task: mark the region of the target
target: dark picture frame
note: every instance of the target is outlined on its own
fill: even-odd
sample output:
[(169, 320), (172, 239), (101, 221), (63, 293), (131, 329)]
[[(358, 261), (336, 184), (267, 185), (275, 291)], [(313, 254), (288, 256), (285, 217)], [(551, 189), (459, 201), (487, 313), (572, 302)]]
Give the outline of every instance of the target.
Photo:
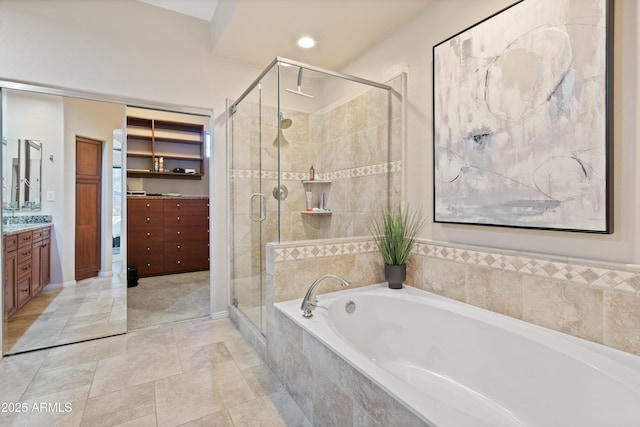
[(611, 82), (613, 7), (611, 0), (521, 0), (433, 46), (433, 148), (434, 222), (440, 223), (466, 224), (596, 233), (612, 233), (611, 157), (612, 131)]

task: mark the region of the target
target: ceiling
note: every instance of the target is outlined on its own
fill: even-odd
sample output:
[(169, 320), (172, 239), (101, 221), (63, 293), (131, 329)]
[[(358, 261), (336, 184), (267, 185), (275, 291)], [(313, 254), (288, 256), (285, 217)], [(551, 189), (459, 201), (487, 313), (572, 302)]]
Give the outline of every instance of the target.
[[(218, 56), (260, 67), (266, 66), (277, 56), (288, 58), (326, 68), (339, 70), (368, 48), (385, 38), (410, 20), (434, 0), (138, 0), (145, 3), (202, 19), (211, 23), (213, 53)], [(317, 40), (317, 46), (311, 49), (302, 49), (296, 45), (296, 40), (303, 35), (309, 35)]]

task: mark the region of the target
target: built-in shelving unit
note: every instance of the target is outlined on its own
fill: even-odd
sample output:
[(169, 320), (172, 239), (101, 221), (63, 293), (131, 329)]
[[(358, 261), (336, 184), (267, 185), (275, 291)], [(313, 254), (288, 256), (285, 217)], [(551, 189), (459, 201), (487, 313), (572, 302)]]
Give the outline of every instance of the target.
[[(200, 179), (204, 174), (204, 126), (201, 124), (128, 116), (127, 121), (127, 177), (179, 178), (193, 178)], [(196, 173), (189, 173), (173, 172), (178, 168), (185, 170), (193, 169)], [(163, 168), (155, 166), (155, 160), (163, 159)]]

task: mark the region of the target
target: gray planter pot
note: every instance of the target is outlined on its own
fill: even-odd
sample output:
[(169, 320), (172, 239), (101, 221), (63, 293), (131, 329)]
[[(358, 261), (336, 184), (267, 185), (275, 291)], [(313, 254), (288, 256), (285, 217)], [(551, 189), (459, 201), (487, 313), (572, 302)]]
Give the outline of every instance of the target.
[(389, 288), (394, 289), (402, 289), (403, 283), (406, 279), (406, 264), (400, 265), (391, 265), (385, 264), (385, 278), (388, 282)]

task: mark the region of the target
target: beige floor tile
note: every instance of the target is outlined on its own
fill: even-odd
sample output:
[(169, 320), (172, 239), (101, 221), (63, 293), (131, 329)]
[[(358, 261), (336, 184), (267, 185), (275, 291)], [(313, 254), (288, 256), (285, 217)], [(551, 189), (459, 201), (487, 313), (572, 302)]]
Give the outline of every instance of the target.
[(229, 319), (223, 319), (215, 320), (203, 319), (194, 321), (181, 323), (174, 325), (174, 330), (176, 334), (176, 343), (179, 348), (190, 347), (196, 347), (218, 342), (225, 341), (231, 338), (239, 338), (242, 336)]
[(121, 424), (114, 425), (114, 427), (157, 427), (156, 417), (155, 413), (149, 415), (128, 421)]
[[(37, 372), (49, 354), (49, 349), (40, 351), (4, 357), (0, 362), (0, 402), (14, 402), (19, 401), (22, 395)], [(2, 423), (0, 418), (0, 425), (7, 425)]]
[(234, 363), (232, 356), (223, 342), (219, 342), (198, 347), (190, 347), (178, 349), (182, 365), (183, 370), (184, 372), (201, 369), (207, 367), (212, 368), (229, 363)]
[(311, 425), (298, 408), (293, 400), (285, 391), (281, 391), (228, 409), (235, 427), (277, 427), (281, 426), (285, 427), (298, 426), (311, 427)]
[(120, 355), (124, 355), (126, 351), (126, 339), (125, 334), (101, 339), (78, 343), (62, 346), (50, 349), (46, 358), (42, 364), (43, 368), (51, 368), (69, 366), (92, 361), (96, 361)]
[(168, 345), (175, 345), (176, 341), (173, 329), (169, 326), (160, 326), (162, 327), (135, 330), (127, 333), (127, 353), (144, 352), (154, 351), (157, 347), (164, 347)]
[(56, 392), (90, 386), (96, 371), (96, 362), (88, 362), (59, 368), (41, 368), (34, 377), (24, 393), (21, 399), (30, 399), (51, 394)]
[(89, 396), (94, 397), (152, 381), (159, 380), (182, 372), (177, 349), (173, 346), (154, 346), (146, 351), (140, 349), (135, 352), (100, 360), (96, 369), (95, 376)]
[(243, 376), (256, 396), (262, 396), (271, 394), (283, 390), (283, 386), (268, 367), (265, 364), (241, 370)]
[(57, 427), (73, 427), (80, 426), (81, 420), (88, 394), (89, 386), (87, 385), (76, 388), (68, 389), (57, 392), (28, 399), (22, 399), (21, 402), (23, 402), (31, 409), (25, 413), (17, 414), (11, 426), (30, 427), (36, 426)]
[(209, 370), (203, 371), (194, 371), (164, 379), (156, 382), (156, 398), (158, 426), (176, 426), (225, 409), (223, 402), (219, 397), (214, 395), (215, 391), (215, 379)]
[(223, 410), (183, 424), (179, 427), (234, 427), (234, 425), (229, 414), (227, 410)]
[(232, 356), (240, 368), (243, 369), (260, 365), (264, 363), (260, 357), (246, 341), (241, 336), (236, 338), (232, 338), (225, 340), (225, 344), (229, 350)]
[(82, 419), (82, 426), (95, 427), (110, 426), (127, 422), (132, 422), (144, 417), (153, 416), (155, 421), (155, 391), (153, 382), (132, 387), (89, 399), (85, 407), (84, 415)]

